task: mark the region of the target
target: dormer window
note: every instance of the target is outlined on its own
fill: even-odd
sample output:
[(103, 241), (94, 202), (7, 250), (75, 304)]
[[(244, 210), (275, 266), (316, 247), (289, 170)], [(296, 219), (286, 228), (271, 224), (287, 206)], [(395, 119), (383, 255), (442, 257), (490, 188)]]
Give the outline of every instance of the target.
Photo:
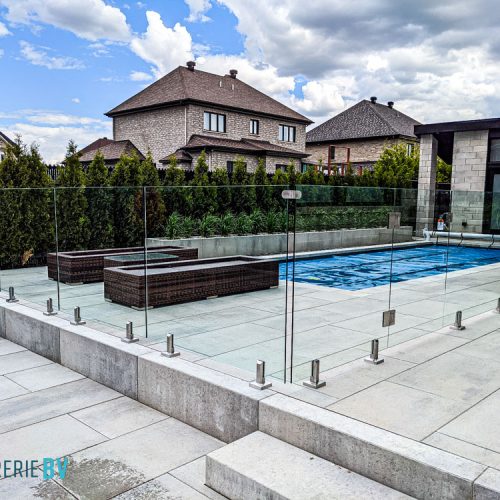
[(280, 141), (289, 142), (295, 142), (296, 140), (296, 128), (293, 126), (283, 125), (279, 125), (279, 139)]
[(259, 120), (251, 119), (250, 122), (250, 134), (255, 135), (259, 135)]
[(204, 112), (204, 130), (208, 131), (217, 132), (221, 132), (226, 133), (226, 115), (216, 113), (208, 112)]

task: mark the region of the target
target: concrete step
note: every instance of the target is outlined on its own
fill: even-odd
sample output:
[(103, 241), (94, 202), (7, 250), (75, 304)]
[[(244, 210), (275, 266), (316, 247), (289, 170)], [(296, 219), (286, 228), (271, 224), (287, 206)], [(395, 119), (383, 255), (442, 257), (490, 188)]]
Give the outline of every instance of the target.
[(334, 499), (407, 499), (411, 497), (369, 479), (261, 432), (255, 432), (207, 455), (206, 467), (206, 484), (210, 487), (228, 498), (241, 500), (250, 499), (282, 500), (287, 499), (307, 500)]

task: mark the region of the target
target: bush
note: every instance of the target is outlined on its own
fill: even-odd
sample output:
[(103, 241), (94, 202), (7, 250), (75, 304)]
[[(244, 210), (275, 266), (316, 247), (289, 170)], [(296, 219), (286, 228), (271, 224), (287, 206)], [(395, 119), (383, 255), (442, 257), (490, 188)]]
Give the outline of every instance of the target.
[(218, 223), (217, 230), (220, 235), (225, 236), (234, 233), (235, 223), (235, 217), (230, 211), (219, 217)]

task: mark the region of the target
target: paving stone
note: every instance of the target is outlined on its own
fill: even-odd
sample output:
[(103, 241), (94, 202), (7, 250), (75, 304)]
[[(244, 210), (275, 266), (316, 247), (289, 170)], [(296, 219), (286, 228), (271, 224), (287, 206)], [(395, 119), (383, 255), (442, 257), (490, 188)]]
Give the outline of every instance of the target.
[[(82, 451), (72, 454), (65, 480), (58, 481), (79, 498), (96, 499), (108, 498), (126, 491), (163, 474), (174, 468), (200, 457), (220, 447), (223, 443), (197, 430), (171, 418)], [(87, 480), (91, 477), (92, 481)]]
[(12, 500), (42, 499), (49, 500), (74, 500), (74, 497), (55, 482), (51, 480), (45, 480), (37, 478), (24, 478), (22, 479), (13, 477), (0, 480), (0, 498)]
[(113, 438), (150, 425), (170, 417), (127, 397), (121, 397), (116, 399), (95, 405), (88, 408), (71, 413), (72, 416), (109, 438)]
[(28, 393), (29, 391), (23, 387), (22, 387), (11, 380), (4, 376), (0, 376), (0, 400), (5, 400), (17, 396)]
[(0, 375), (3, 375), (39, 366), (50, 364), (52, 362), (46, 358), (45, 358), (27, 350), (22, 351), (0, 356)]
[(82, 375), (58, 364), (51, 364), (25, 370), (8, 374), (5, 376), (22, 386), (31, 391), (36, 391), (71, 382), (84, 378)]
[(1, 340), (0, 338), (0, 356), (3, 355), (9, 354), (26, 350), (24, 347), (17, 344), (13, 342), (6, 340)]

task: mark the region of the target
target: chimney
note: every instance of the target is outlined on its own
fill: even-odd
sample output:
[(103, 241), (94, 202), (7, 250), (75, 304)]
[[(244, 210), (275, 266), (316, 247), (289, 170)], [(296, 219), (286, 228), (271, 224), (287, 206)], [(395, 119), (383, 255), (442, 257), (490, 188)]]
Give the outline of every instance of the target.
[(370, 96), (370, 100), (374, 105), (377, 101), (377, 97), (376, 96), (372, 96), (371, 98)]
[(392, 101), (390, 101), (387, 103), (388, 107), (392, 109), (394, 105), (394, 102)]
[(238, 71), (234, 69), (231, 69), (229, 72), (231, 78), (236, 79), (236, 78)]
[(193, 71), (194, 71), (196, 63), (193, 61), (188, 61), (186, 64), (186, 65), (188, 69), (188, 70)]

